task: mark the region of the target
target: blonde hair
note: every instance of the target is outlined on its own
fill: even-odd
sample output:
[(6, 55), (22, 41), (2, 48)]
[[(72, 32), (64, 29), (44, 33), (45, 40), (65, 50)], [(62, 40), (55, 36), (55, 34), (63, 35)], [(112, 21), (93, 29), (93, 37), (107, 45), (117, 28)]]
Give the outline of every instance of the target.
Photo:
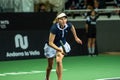
[(53, 23), (57, 23), (58, 21), (58, 19), (56, 17), (53, 21)]

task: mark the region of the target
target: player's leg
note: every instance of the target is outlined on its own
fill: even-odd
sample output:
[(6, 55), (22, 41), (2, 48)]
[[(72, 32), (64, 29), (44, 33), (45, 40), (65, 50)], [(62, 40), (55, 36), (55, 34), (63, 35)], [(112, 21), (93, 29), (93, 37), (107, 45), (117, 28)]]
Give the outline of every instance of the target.
[(89, 27), (88, 30), (88, 44), (87, 42), (88, 46), (87, 44), (88, 48), (88, 54), (92, 56), (92, 52), (91, 48), (93, 47), (91, 47), (92, 41), (92, 35), (93, 37), (92, 32), (93, 34), (92, 30), (93, 31), (91, 27)]
[(92, 53), (91, 47), (92, 39), (90, 38), (88, 38), (88, 52), (90, 56)]
[(49, 79), (50, 77), (50, 73), (52, 69), (54, 60), (54, 58), (50, 58), (46, 59), (48, 60), (48, 65), (46, 71), (46, 80), (51, 80)]
[(95, 54), (95, 40), (97, 39), (93, 38), (92, 39), (92, 54)]
[(61, 52), (57, 52), (56, 59), (57, 66), (56, 67), (56, 71), (58, 79), (58, 80), (62, 80), (62, 73), (63, 67), (62, 60), (64, 56)]
[(92, 50), (92, 55), (96, 54), (95, 53), (95, 48), (96, 36), (96, 28), (93, 29), (92, 40), (91, 44)]

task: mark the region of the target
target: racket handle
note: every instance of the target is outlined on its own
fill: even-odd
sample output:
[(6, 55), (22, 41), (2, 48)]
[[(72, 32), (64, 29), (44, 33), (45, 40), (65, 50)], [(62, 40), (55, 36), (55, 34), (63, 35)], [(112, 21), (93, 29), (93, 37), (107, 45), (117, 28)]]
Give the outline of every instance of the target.
[(64, 52), (63, 54), (65, 55), (66, 53), (66, 51), (63, 43), (61, 39), (60, 42), (60, 43)]

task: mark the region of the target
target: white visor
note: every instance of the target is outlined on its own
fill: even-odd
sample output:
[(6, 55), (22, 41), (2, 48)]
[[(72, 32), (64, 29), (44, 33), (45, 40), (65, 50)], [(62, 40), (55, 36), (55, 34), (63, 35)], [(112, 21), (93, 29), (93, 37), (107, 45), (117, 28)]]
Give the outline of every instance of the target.
[(58, 19), (59, 18), (66, 17), (68, 16), (64, 13), (60, 13), (56, 18)]

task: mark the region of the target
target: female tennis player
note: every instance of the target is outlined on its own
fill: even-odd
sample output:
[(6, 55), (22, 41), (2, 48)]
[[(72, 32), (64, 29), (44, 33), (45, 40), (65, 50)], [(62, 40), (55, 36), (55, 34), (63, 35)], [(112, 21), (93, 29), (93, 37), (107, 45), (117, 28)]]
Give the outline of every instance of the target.
[(96, 34), (96, 23), (99, 16), (100, 15), (96, 14), (97, 13), (93, 10), (89, 13), (91, 14), (87, 17), (86, 22), (86, 26), (85, 24), (87, 35), (88, 33), (88, 51), (89, 55), (93, 56), (94, 54), (95, 56), (95, 48)]
[(68, 42), (66, 40), (67, 34), (70, 30), (72, 32), (76, 42), (80, 44), (82, 44), (82, 42), (80, 38), (79, 39), (76, 33), (76, 31), (73, 25), (71, 25), (73, 24), (67, 21), (67, 15), (65, 13), (61, 13), (56, 17), (56, 21), (52, 26), (50, 30), (49, 38), (48, 43), (45, 44), (44, 49), (45, 53), (44, 53), (48, 61), (48, 65), (46, 71), (46, 80), (50, 80), (50, 73), (53, 66), (54, 58), (55, 56), (56, 60), (56, 65), (57, 63), (56, 67), (56, 71), (58, 79), (58, 80), (62, 80), (62, 71), (63, 69), (62, 60), (64, 57), (64, 52), (61, 45), (60, 41), (62, 41), (66, 52), (69, 53), (71, 49), (71, 48)]

